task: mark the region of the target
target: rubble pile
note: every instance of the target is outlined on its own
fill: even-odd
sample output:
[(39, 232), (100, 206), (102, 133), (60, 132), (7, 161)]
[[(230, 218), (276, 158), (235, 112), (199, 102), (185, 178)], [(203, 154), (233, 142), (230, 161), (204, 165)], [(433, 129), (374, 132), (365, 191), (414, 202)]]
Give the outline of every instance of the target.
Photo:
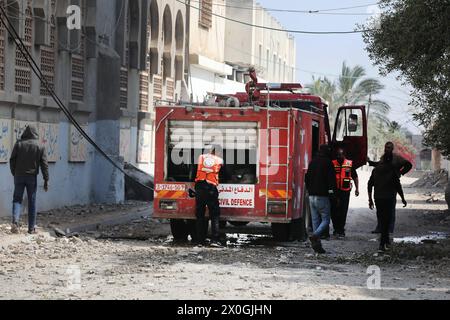
[(440, 170), (438, 171), (425, 173), (422, 177), (411, 185), (412, 188), (446, 188), (448, 184), (448, 178), (449, 176), (448, 171), (444, 170)]

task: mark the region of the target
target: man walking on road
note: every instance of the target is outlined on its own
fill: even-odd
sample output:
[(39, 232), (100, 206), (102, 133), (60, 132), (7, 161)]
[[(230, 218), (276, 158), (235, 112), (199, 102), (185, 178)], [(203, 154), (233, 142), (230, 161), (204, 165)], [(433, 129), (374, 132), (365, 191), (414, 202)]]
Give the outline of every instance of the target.
[[(399, 178), (407, 174), (412, 170), (413, 166), (411, 162), (398, 155), (394, 153), (395, 148), (394, 143), (388, 142), (385, 146), (385, 152), (380, 161), (378, 162), (368, 160), (369, 166), (376, 167), (380, 164), (386, 163), (390, 163)], [(391, 221), (390, 219), (389, 230), (390, 234), (393, 234), (395, 230), (396, 214), (395, 204), (392, 208)], [(381, 228), (380, 221), (378, 221), (377, 226), (374, 231), (372, 231), (373, 234), (377, 234), (381, 233)]]
[(216, 246), (220, 246), (220, 211), (218, 185), (219, 187), (219, 174), (223, 166), (223, 159), (217, 155), (221, 154), (221, 146), (210, 146), (208, 153), (200, 156), (198, 162), (198, 168), (195, 182), (196, 202), (196, 220), (197, 240), (199, 244), (204, 244), (206, 239), (207, 229), (207, 225), (205, 222), (206, 207), (208, 207), (212, 229), (212, 241), (211, 245)]
[(346, 238), (345, 229), (352, 187), (352, 180), (354, 183), (356, 188), (355, 193), (356, 197), (359, 197), (359, 182), (358, 175), (351, 160), (346, 159), (344, 149), (338, 148), (336, 156), (337, 159), (332, 162), (335, 170), (337, 190), (336, 193), (336, 200), (332, 205), (331, 216), (334, 229), (334, 236), (341, 238)]
[(16, 234), (20, 232), (20, 222), (21, 208), (24, 192), (26, 188), (28, 199), (28, 233), (33, 234), (36, 232), (36, 211), (37, 179), (40, 167), (44, 178), (44, 190), (48, 192), (48, 186), (49, 176), (47, 158), (45, 148), (39, 144), (37, 129), (33, 126), (28, 126), (24, 132), (21, 138), (15, 145), (10, 160), (10, 166), (11, 172), (14, 177), (14, 181), (15, 187), (13, 201), (13, 215), (11, 232)]
[(314, 232), (310, 239), (314, 251), (321, 254), (326, 253), (321, 244), (321, 237), (326, 233), (329, 228), (331, 203), (330, 198), (335, 197), (336, 184), (334, 168), (330, 158), (331, 156), (330, 148), (326, 145), (322, 145), (316, 158), (310, 163), (306, 177), (306, 187), (309, 193), (309, 198)]
[[(392, 212), (393, 214), (392, 208), (396, 206), (397, 200), (397, 194), (399, 194), (405, 207), (407, 206), (400, 180), (395, 169), (391, 163), (387, 162), (382, 162), (373, 171), (368, 184), (369, 204), (370, 209), (373, 210), (375, 205), (377, 210), (377, 217), (380, 224), (381, 237), (380, 240), (380, 253), (390, 249), (391, 244), (389, 234), (389, 228)], [(374, 189), (374, 194), (375, 204), (372, 195)]]

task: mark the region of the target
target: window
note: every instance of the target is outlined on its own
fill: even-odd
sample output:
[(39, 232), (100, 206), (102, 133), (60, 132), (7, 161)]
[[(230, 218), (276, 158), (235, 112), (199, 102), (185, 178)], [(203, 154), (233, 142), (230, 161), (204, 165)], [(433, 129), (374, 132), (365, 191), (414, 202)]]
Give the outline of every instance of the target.
[[(31, 68), (26, 59), (23, 55), (18, 47), (16, 47), (16, 58), (15, 81), (15, 91), (22, 93), (31, 93)], [(33, 37), (33, 22), (32, 9), (29, 5), (25, 11), (25, 21), (23, 42), (27, 50), (31, 53)]]
[(363, 122), (363, 114), (361, 110), (357, 109), (350, 110), (346, 109), (340, 111), (338, 115), (338, 119), (335, 130), (336, 130), (336, 140), (339, 142), (343, 142), (345, 137), (361, 137), (364, 135), (363, 130), (364, 129)]
[[(84, 102), (84, 94), (85, 72), (85, 36), (81, 35), (79, 39), (78, 47), (76, 51), (72, 55), (71, 70), (72, 68), (71, 87), (71, 96), (73, 101)], [(85, 21), (87, 6), (83, 0), (81, 9), (82, 13), (82, 21)]]
[(262, 46), (260, 43), (259, 48), (259, 52), (258, 59), (259, 57), (258, 65), (261, 66), (262, 66), (262, 58), (263, 60), (262, 54), (263, 54), (262, 50)]
[(273, 71), (272, 76), (273, 74), (273, 79), (271, 80), (274, 80), (276, 76), (276, 72), (277, 58), (276, 54), (274, 54), (273, 57)]
[[(49, 28), (50, 40), (50, 47), (41, 47), (41, 69), (44, 76), (50, 87), (54, 89), (55, 77), (55, 67), (56, 45), (56, 17), (52, 14), (50, 18)], [(45, 85), (41, 82), (40, 94), (43, 96), (50, 96), (50, 93), (47, 89)], [(55, 12), (56, 8), (55, 0), (51, 1), (51, 13)]]
[(212, 0), (200, 0), (199, 5), (199, 25), (204, 28), (208, 29), (212, 27)]

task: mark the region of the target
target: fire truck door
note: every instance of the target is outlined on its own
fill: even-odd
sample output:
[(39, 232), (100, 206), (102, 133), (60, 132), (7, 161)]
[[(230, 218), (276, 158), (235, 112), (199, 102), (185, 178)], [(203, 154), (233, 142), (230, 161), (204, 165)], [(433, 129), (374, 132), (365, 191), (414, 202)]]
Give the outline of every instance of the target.
[(347, 106), (339, 108), (337, 115), (332, 144), (333, 154), (336, 152), (337, 148), (342, 147), (345, 151), (348, 159), (353, 160), (355, 168), (358, 168), (366, 164), (367, 160), (368, 146), (367, 121), (366, 111), (364, 106)]

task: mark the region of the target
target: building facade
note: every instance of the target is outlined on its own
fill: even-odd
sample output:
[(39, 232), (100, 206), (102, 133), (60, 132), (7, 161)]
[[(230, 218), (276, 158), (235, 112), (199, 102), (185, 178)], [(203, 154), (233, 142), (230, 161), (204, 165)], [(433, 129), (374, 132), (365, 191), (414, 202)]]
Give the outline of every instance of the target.
[[(175, 0), (0, 0), (15, 28), (23, 39), (26, 46), (61, 100), (68, 108), (77, 121), (97, 144), (118, 163), (126, 161), (136, 164), (144, 170), (150, 171), (152, 166), (153, 105), (157, 100), (174, 101), (180, 98), (183, 91), (187, 94), (186, 84), (184, 80), (185, 68), (186, 6)], [(8, 163), (14, 143), (19, 139), (25, 127), (31, 123), (39, 129), (41, 142), (46, 146), (50, 167), (50, 192), (43, 193), (43, 181), (38, 182), (39, 211), (58, 207), (99, 202), (119, 202), (124, 200), (124, 176), (89, 146), (62, 113), (38, 78), (34, 74), (3, 25), (0, 28), (0, 216), (10, 215), (14, 185)], [(77, 5), (81, 10), (82, 30), (69, 30), (67, 26), (68, 10), (69, 5)]]
[[(295, 68), (295, 47), (292, 37), (285, 32), (269, 32), (263, 29), (249, 28), (224, 18), (228, 17), (260, 25), (282, 27), (263, 9), (238, 12), (233, 11), (231, 5), (259, 7), (253, 1), (211, 0), (182, 1), (174, 0), (0, 0), (0, 3), (49, 83), (76, 120), (96, 143), (118, 164), (128, 162), (151, 174), (154, 167), (154, 135), (155, 127), (154, 106), (158, 104), (172, 104), (179, 101), (203, 102), (209, 93), (232, 93), (244, 90), (245, 74), (249, 66), (256, 66), (261, 77), (271, 81), (291, 81), (294, 76), (290, 68)], [(124, 176), (89, 145), (61, 111), (22, 55), (2, 24), (0, 30), (0, 216), (10, 215), (14, 185), (8, 162), (14, 145), (28, 124), (35, 125), (39, 129), (41, 143), (45, 145), (50, 165), (50, 192), (43, 193), (43, 180), (39, 179), (38, 198), (38, 211), (66, 206), (93, 203), (116, 203), (124, 200)], [(80, 9), (81, 29), (68, 29), (67, 21), (74, 12), (67, 9), (74, 5)], [(267, 60), (261, 54), (268, 50)]]

